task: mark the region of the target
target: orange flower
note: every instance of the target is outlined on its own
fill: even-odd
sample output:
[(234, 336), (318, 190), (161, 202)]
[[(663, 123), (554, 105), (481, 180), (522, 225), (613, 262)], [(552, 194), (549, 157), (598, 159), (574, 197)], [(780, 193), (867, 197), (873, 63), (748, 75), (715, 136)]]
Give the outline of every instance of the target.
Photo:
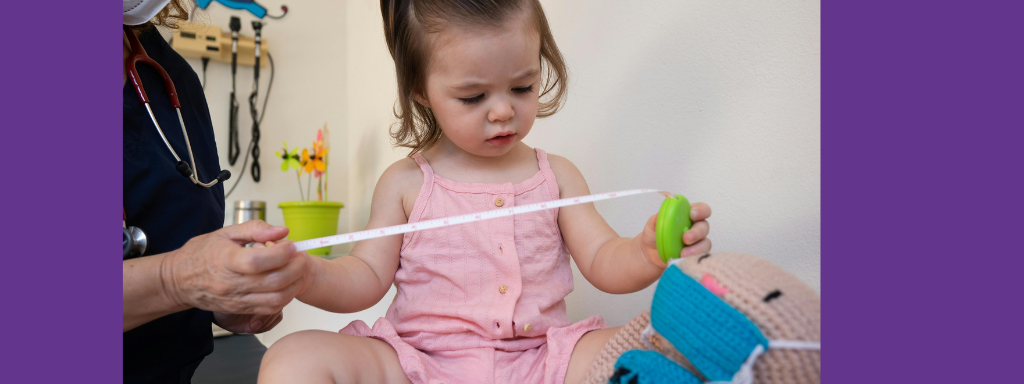
[(324, 155), (327, 155), (328, 149), (324, 148), (320, 148), (320, 146), (314, 143), (313, 153), (309, 153), (308, 149), (303, 149), (302, 154), (302, 158), (307, 160), (304, 170), (308, 173), (314, 173), (315, 169), (317, 178), (326, 168), (326, 164), (323, 160)]

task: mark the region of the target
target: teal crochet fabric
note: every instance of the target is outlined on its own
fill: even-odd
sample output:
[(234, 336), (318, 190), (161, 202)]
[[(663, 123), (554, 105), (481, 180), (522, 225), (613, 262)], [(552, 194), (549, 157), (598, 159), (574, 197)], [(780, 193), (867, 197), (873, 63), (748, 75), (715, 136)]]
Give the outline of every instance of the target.
[(615, 384), (654, 384), (667, 383), (690, 384), (702, 384), (699, 379), (686, 369), (657, 352), (651, 351), (631, 350), (621, 355), (615, 365), (615, 373), (608, 383)]
[(760, 344), (767, 350), (768, 342), (755, 325), (741, 313), (727, 304), (673, 265), (666, 269), (657, 287), (652, 306), (651, 321), (653, 328), (666, 339), (680, 352), (710, 381), (730, 381), (756, 345)]

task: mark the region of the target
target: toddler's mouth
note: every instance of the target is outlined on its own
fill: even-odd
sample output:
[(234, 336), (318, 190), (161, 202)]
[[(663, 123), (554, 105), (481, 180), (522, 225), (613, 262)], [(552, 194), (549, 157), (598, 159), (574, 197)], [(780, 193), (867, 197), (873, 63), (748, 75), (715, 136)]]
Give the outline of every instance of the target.
[(515, 132), (503, 132), (485, 141), (489, 144), (493, 146), (504, 146), (509, 144), (513, 142), (516, 136)]

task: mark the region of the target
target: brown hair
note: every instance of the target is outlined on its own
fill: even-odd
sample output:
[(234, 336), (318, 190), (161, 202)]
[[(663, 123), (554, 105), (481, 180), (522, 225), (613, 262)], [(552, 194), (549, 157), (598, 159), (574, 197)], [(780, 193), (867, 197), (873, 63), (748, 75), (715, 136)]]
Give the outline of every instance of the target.
[(168, 4), (152, 19), (143, 24), (135, 26), (131, 26), (132, 30), (141, 31), (146, 30), (152, 26), (161, 26), (169, 28), (177, 28), (177, 21), (187, 21), (189, 17), (190, 11), (194, 9), (195, 5), (192, 0), (170, 0)]
[(389, 51), (394, 59), (398, 86), (398, 101), (393, 114), (400, 120), (391, 128), (391, 136), (396, 146), (411, 148), (410, 156), (431, 147), (441, 136), (442, 132), (430, 109), (416, 102), (413, 96), (425, 94), (426, 69), (429, 56), (426, 49), (425, 34), (440, 32), (445, 26), (445, 22), (452, 22), (464, 25), (497, 26), (516, 16), (522, 11), (529, 11), (542, 41), (540, 49), (542, 78), (539, 97), (551, 96), (546, 100), (541, 100), (537, 112), (537, 117), (546, 117), (555, 114), (565, 100), (568, 76), (566, 66), (554, 40), (539, 0), (381, 0), (384, 32)]

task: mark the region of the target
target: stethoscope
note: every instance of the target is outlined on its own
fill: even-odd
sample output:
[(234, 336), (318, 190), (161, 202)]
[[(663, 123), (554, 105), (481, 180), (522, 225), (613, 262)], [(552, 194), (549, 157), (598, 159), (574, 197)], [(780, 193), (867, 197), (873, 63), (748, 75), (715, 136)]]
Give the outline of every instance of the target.
[(141, 256), (145, 251), (148, 244), (148, 240), (145, 234), (140, 228), (133, 226), (130, 227), (126, 225), (126, 216), (123, 210), (123, 260), (125, 260)]
[[(164, 143), (177, 161), (175, 166), (178, 172), (189, 179), (195, 184), (208, 188), (228, 180), (232, 174), (227, 170), (222, 170), (214, 180), (205, 183), (200, 181), (193, 169), (196, 164), (180, 109), (180, 104), (172, 81), (164, 69), (154, 60), (150, 58), (140, 42), (128, 25), (124, 25), (123, 30), (130, 46), (131, 52), (125, 61), (125, 65), (128, 76), (140, 100), (145, 107)], [(139, 62), (149, 65), (153, 69), (161, 76), (168, 93), (169, 98), (176, 111), (188, 151), (191, 166), (179, 157), (166, 138), (149, 104), (149, 100), (136, 67)], [(123, 259), (140, 256), (145, 252), (147, 241), (145, 233), (139, 228), (125, 225), (126, 215), (123, 209)]]

